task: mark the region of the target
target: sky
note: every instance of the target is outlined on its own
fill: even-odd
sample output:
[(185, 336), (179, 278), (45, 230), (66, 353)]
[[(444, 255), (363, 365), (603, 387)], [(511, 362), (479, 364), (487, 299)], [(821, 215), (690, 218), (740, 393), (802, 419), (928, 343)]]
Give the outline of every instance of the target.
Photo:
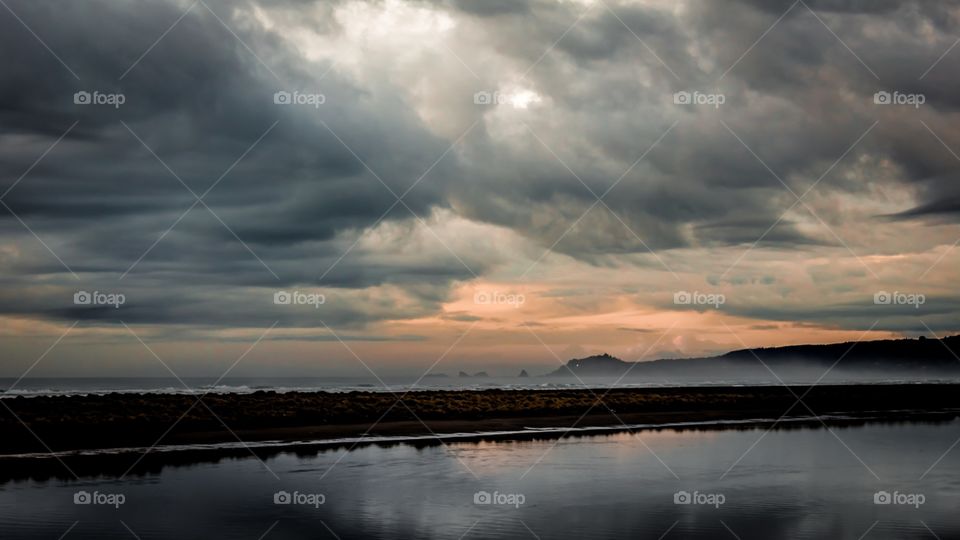
[(301, 375), (399, 374), (483, 369), (495, 373), (551, 370), (570, 358), (605, 352), (630, 360), (712, 355), (743, 347), (947, 335), (960, 330), (960, 297), (955, 286), (960, 253), (960, 121), (960, 4), (952, 1), (414, 0), (173, 0), (2, 1), (0, 11), (0, 376)]

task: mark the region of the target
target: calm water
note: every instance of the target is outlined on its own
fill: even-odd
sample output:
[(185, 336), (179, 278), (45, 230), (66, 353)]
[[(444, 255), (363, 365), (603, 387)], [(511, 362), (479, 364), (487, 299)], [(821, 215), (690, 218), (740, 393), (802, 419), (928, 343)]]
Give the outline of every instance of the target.
[[(307, 455), (279, 454), (262, 462), (252, 457), (169, 467), (141, 476), (10, 482), (0, 487), (0, 538), (58, 538), (69, 530), (65, 538), (452, 538), (861, 538), (960, 538), (960, 446), (931, 468), (960, 436), (960, 420), (938, 424), (904, 423), (823, 429), (801, 428), (771, 431), (756, 444), (764, 429), (653, 431), (538, 441), (465, 443), (417, 448), (406, 445), (327, 450)], [(104, 502), (117, 493), (125, 498), (121, 506), (73, 504), (76, 491), (96, 493)], [(922, 496), (922, 505), (874, 505), (875, 492), (882, 490), (914, 503)], [(673, 500), (679, 490), (715, 504), (677, 505)], [(276, 491), (295, 493), (301, 504), (274, 504)], [(479, 491), (488, 491), (496, 504), (474, 504)]]

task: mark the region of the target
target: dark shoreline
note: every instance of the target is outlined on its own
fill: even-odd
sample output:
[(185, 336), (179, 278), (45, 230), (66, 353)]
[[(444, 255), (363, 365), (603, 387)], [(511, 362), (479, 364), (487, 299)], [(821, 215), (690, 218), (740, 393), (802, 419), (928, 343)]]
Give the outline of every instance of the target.
[[(256, 456), (262, 460), (285, 452), (305, 456), (366, 446), (411, 445), (420, 448), (457, 442), (554, 440), (567, 437), (607, 436), (627, 431), (754, 429), (800, 429), (896, 422), (949, 422), (960, 416), (960, 384), (870, 385), (652, 388), (603, 390), (553, 390), (411, 391), (399, 405), (394, 395), (382, 392), (210, 394), (197, 406), (197, 395), (120, 394), (2, 399), (0, 418), (0, 483), (26, 479), (70, 479), (100, 475), (153, 474), (167, 467)], [(813, 411), (800, 404), (784, 415), (796, 401), (796, 393)], [(226, 430), (210, 409), (232, 429)], [(139, 451), (157, 444), (151, 452)]]
[(137, 448), (112, 449), (98, 452), (74, 451), (54, 454), (0, 455), (0, 484), (27, 480), (44, 481), (54, 480), (69, 481), (102, 476), (121, 478), (158, 474), (167, 467), (186, 467), (229, 460), (258, 458), (263, 461), (282, 454), (311, 458), (330, 452), (345, 452), (372, 446), (387, 448), (403, 445), (421, 449), (444, 445), (516, 441), (536, 442), (570, 438), (611, 437), (621, 433), (635, 433), (669, 431), (675, 432), (735, 430), (741, 431), (758, 430), (782, 431), (873, 425), (894, 425), (903, 423), (946, 424), (960, 418), (960, 410), (943, 411), (893, 411), (812, 417), (754, 418), (664, 423), (593, 426), (587, 425), (571, 430), (569, 426), (546, 430), (527, 429), (510, 432), (484, 432), (439, 434), (435, 436), (400, 436), (388, 439), (358, 437), (352, 440), (317, 440), (276, 443), (268, 441), (223, 446), (213, 445), (160, 446), (148, 452)]
[(611, 426), (767, 418), (780, 418), (805, 392), (804, 403), (794, 406), (788, 416), (843, 414), (896, 418), (904, 412), (960, 410), (960, 384), (870, 385), (657, 388), (554, 390), (415, 391), (407, 394), (399, 405), (395, 395), (382, 392), (209, 394), (197, 405), (197, 395), (111, 394), (100, 396), (64, 396), (3, 399), (0, 408), (0, 456), (14, 454), (167, 445), (208, 444), (265, 441), (312, 441), (364, 436), (420, 436), (437, 434), (517, 431), (529, 428), (555, 428)]

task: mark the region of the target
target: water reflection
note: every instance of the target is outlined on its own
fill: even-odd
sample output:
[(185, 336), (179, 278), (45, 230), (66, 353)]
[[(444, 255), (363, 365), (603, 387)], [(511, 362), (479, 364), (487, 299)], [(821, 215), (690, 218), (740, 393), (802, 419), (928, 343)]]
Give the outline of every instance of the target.
[[(0, 538), (56, 538), (78, 521), (67, 538), (132, 538), (129, 528), (142, 538), (258, 538), (270, 529), (267, 538), (453, 538), (548, 538), (699, 537), (782, 538), (858, 538), (869, 530), (867, 538), (932, 537), (924, 523), (941, 538), (960, 537), (960, 519), (954, 513), (960, 494), (959, 457), (950, 453), (931, 469), (960, 435), (960, 422), (890, 422), (841, 427), (788, 426), (768, 432), (762, 428), (714, 429), (667, 429), (528, 440), (370, 445), (347, 452), (344, 447), (263, 453), (263, 463), (248, 454), (199, 460), (169, 455), (120, 480), (119, 473), (82, 477), (81, 481), (58, 478), (10, 480), (0, 488)], [(120, 508), (72, 504), (76, 491), (125, 494), (126, 501)], [(875, 491), (924, 494), (923, 506), (874, 505)], [(273, 503), (279, 491), (300, 495), (323, 494), (323, 505)], [(723, 495), (723, 504), (674, 504), (678, 491), (700, 496)], [(491, 494), (492, 504), (476, 504), (478, 492)]]

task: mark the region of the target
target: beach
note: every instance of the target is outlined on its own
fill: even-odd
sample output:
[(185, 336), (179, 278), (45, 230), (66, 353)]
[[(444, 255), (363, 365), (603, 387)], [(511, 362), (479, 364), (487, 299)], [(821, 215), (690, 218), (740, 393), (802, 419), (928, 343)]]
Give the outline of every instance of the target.
[(648, 425), (827, 416), (833, 421), (872, 418), (894, 419), (930, 415), (942, 416), (960, 409), (960, 384), (774, 386), (545, 390), (415, 391), (402, 394), (379, 392), (313, 393), (260, 391), (249, 394), (164, 395), (116, 394), (2, 399), (0, 410), (0, 455), (84, 450), (271, 441), (283, 442), (324, 441), (346, 438), (424, 436), (510, 432), (539, 428), (627, 427), (638, 424)]

